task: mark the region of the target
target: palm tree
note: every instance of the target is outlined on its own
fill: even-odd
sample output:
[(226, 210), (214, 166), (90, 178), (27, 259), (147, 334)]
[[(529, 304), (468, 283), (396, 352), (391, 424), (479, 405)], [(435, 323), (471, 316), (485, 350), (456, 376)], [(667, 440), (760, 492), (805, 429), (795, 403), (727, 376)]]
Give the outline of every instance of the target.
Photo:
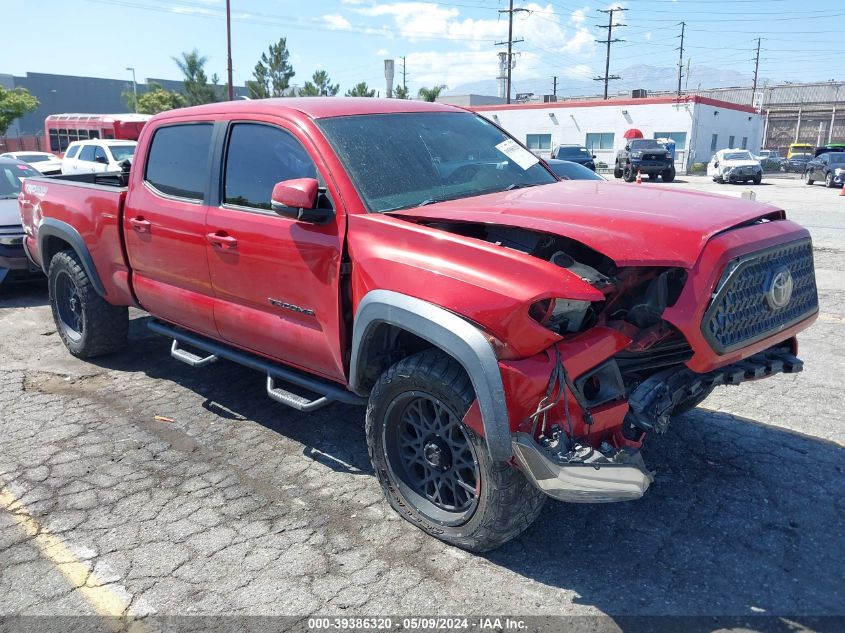
[(435, 102), (440, 95), (442, 91), (448, 87), (444, 84), (440, 84), (442, 85), (437, 85), (431, 88), (424, 87), (419, 89), (418, 94), (421, 99), (428, 102)]

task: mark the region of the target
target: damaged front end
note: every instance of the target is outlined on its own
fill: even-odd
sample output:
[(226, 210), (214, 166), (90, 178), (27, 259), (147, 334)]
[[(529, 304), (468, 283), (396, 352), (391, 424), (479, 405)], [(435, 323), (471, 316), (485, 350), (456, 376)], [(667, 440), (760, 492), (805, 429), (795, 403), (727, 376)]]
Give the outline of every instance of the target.
[[(603, 301), (540, 300), (527, 313), (534, 322), (560, 335), (560, 341), (532, 358), (500, 361), (512, 424), (513, 461), (540, 490), (560, 501), (598, 503), (637, 499), (645, 493), (653, 479), (639, 452), (647, 435), (665, 433), (672, 416), (694, 407), (718, 386), (802, 371), (794, 333), (808, 326), (818, 308), (809, 240), (732, 255), (729, 249), (711, 248), (719, 266), (712, 268), (687, 270), (675, 267), (615, 267), (609, 260), (582, 247), (574, 257), (556, 241), (546, 246), (545, 259), (576, 274), (605, 295)], [(783, 283), (784, 271), (791, 271), (792, 296), (773, 304), (771, 284)]]

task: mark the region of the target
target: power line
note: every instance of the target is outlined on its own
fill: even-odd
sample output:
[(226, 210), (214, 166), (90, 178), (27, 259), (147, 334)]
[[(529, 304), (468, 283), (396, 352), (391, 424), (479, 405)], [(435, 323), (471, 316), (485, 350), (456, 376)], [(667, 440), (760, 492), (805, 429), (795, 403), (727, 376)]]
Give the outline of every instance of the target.
[(508, 13), (508, 38), (507, 42), (496, 42), (497, 45), (507, 44), (507, 52), (506, 99), (506, 103), (511, 104), (511, 89), (513, 64), (512, 53), (512, 47), (514, 43), (518, 43), (524, 41), (523, 37), (517, 40), (513, 40), (513, 17), (514, 13), (523, 12), (530, 13), (529, 9), (521, 8), (514, 9), (513, 4), (513, 0), (509, 0), (509, 9), (505, 10), (499, 10), (499, 13)]
[(605, 43), (607, 47), (606, 54), (605, 74), (603, 78), (599, 76), (593, 79), (599, 81), (604, 81), (604, 99), (608, 100), (608, 86), (609, 80), (621, 79), (618, 75), (610, 76), (609, 71), (610, 55), (611, 43), (624, 41), (617, 38), (612, 38), (612, 28), (626, 26), (620, 23), (614, 23), (613, 18), (614, 12), (626, 11), (628, 8), (615, 7), (605, 10), (599, 10), (599, 12), (608, 14), (608, 25), (596, 25), (600, 28), (604, 28), (608, 29), (607, 40), (596, 40), (597, 43)]

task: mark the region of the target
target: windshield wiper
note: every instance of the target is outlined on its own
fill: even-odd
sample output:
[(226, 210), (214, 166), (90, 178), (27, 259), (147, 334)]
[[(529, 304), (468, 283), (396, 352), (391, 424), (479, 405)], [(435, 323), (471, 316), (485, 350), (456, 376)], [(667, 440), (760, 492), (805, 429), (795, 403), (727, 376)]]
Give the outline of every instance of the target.
[(540, 183), (514, 183), (507, 186), (504, 191), (510, 191), (522, 188), (537, 186)]
[(429, 198), (424, 200), (415, 206), (420, 207), (425, 206), (437, 203), (448, 201), (455, 198), (443, 197), (445, 198)]

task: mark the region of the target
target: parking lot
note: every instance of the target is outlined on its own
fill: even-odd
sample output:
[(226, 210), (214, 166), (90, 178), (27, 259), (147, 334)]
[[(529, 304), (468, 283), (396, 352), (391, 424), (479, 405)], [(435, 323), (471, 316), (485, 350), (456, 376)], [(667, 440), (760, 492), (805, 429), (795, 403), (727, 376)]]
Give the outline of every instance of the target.
[(704, 190), (737, 195), (751, 188), (759, 200), (776, 204), (813, 233), (821, 310), (817, 323), (799, 339), (805, 372), (716, 391), (700, 408), (674, 421), (665, 437), (650, 438), (644, 456), (656, 479), (643, 500), (613, 505), (547, 504), (539, 521), (517, 540), (488, 555), (472, 555), (430, 538), (391, 512), (372, 473), (364, 440), (363, 409), (335, 405), (306, 416), (266, 399), (263, 376), (224, 361), (196, 371), (170, 358), (169, 341), (148, 331), (143, 313), (133, 312), (127, 351), (84, 363), (69, 356), (55, 331), (44, 284), (0, 288), (1, 425), (0, 458), (0, 614), (55, 615), (429, 615), (715, 615), (740, 616), (751, 631), (758, 616), (780, 616), (797, 627), (817, 628), (816, 616), (845, 616), (845, 500), (842, 496), (845, 436), (845, 196), (821, 186), (808, 187), (796, 178), (766, 178), (761, 186), (717, 185), (705, 177), (679, 176), (674, 184), (644, 181), (643, 187)]

